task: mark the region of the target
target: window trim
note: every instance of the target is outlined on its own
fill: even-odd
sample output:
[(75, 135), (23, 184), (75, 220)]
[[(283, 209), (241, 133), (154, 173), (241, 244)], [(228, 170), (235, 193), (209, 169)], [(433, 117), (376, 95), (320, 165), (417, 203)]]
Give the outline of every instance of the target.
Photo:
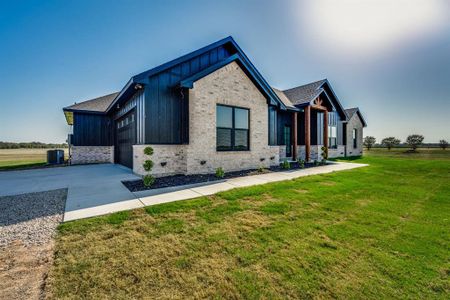
[[(236, 106), (221, 104), (216, 104), (216, 151), (218, 152), (243, 151), (250, 151), (250, 109), (248, 108)], [(232, 109), (232, 126), (231, 128), (227, 127), (221, 127), (217, 126), (217, 109), (219, 106), (226, 107), (228, 107)], [(217, 140), (217, 130), (220, 129), (224, 129), (231, 130), (231, 149), (218, 149)], [(242, 109), (247, 111), (248, 127), (247, 129), (237, 128), (235, 126), (235, 109)], [(246, 130), (247, 132), (247, 148), (245, 149), (236, 149), (235, 146), (235, 131), (237, 130)]]
[(356, 149), (357, 147), (357, 132), (358, 132), (356, 128), (353, 128), (352, 134), (353, 144), (353, 148)]

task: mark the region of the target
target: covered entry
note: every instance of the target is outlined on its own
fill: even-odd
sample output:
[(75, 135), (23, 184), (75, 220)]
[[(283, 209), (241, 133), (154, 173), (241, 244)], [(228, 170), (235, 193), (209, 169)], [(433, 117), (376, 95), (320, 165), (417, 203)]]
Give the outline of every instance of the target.
[(123, 116), (116, 120), (115, 129), (116, 127), (115, 144), (115, 162), (121, 164), (130, 168), (133, 168), (133, 150), (132, 146), (136, 143), (136, 110), (134, 109), (129, 112)]

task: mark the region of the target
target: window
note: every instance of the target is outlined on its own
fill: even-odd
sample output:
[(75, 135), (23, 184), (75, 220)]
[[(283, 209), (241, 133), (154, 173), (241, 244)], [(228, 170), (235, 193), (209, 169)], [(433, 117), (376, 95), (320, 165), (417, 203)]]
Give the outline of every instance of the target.
[(328, 135), (329, 133), (328, 146), (330, 148), (337, 148), (337, 126), (329, 126), (329, 130)]
[(338, 116), (336, 112), (335, 111), (328, 113), (328, 147), (331, 148), (337, 148), (337, 130)]
[(352, 135), (353, 141), (353, 148), (357, 148), (357, 129), (353, 129), (353, 137)]
[(233, 107), (229, 106), (217, 105), (216, 112), (216, 130), (217, 134), (216, 143), (216, 147), (218, 151), (236, 151), (249, 150), (249, 110), (241, 108)]

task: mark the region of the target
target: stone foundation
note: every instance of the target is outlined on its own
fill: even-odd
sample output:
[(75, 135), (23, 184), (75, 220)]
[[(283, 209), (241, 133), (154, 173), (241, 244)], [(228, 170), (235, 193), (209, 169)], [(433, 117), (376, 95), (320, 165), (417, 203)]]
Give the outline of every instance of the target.
[(71, 156), (70, 160), (71, 164), (81, 164), (102, 163), (114, 163), (114, 146), (71, 146)]
[(343, 145), (338, 145), (336, 149), (328, 149), (328, 156), (329, 158), (344, 157), (345, 155), (345, 146)]

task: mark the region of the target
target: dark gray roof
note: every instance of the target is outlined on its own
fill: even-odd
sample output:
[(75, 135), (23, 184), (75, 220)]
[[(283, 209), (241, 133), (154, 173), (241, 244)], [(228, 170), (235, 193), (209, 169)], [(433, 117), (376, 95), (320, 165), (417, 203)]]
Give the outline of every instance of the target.
[(298, 105), (308, 103), (315, 98), (323, 91), (321, 87), (326, 81), (326, 79), (311, 83), (297, 87), (289, 89), (283, 91), (284, 95), (291, 101), (293, 105)]
[(280, 90), (272, 87), (272, 89), (277, 95), (286, 107), (291, 108), (295, 108), (295, 107), (286, 95)]
[(117, 92), (110, 94), (106, 95), (96, 98), (78, 103), (76, 103), (70, 106), (64, 108), (64, 110), (77, 111), (85, 111), (102, 112), (106, 112), (107, 109), (119, 93)]
[(357, 108), (351, 108), (345, 109), (345, 112), (347, 116), (347, 121), (360, 109), (356, 107)]
[(345, 112), (347, 116), (347, 121), (348, 121), (352, 118), (355, 113), (357, 113), (364, 127), (368, 126), (360, 111), (358, 107), (354, 107), (356, 108), (351, 108), (345, 109)]

